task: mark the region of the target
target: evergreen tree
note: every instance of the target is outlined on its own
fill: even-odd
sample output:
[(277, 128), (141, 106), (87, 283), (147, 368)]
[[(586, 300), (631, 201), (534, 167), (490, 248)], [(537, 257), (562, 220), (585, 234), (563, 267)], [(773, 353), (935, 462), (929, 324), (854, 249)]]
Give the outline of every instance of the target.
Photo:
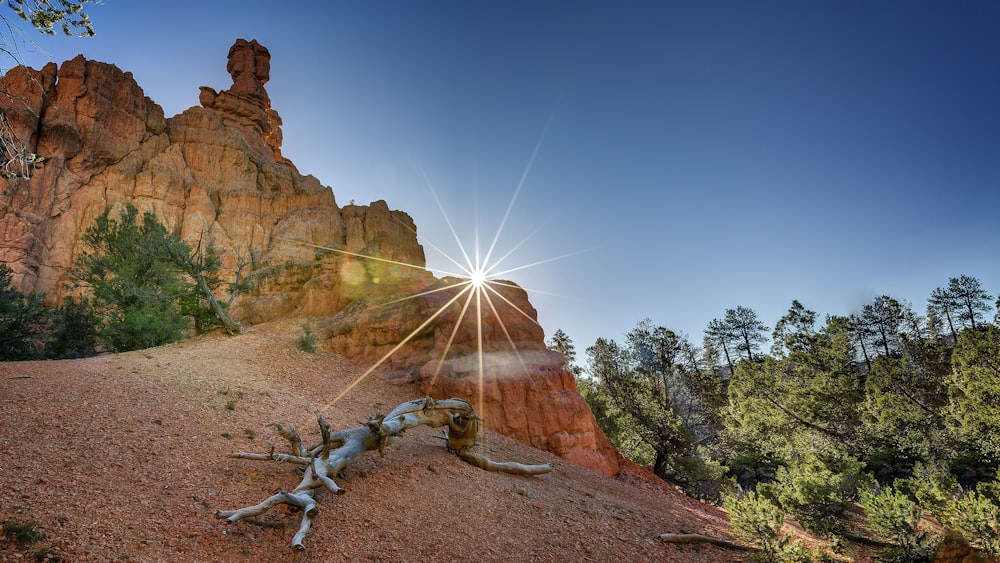
[(225, 308), (214, 296), (213, 289), (221, 283), (218, 276), (221, 260), (211, 241), (200, 241), (194, 250), (160, 224), (152, 213), (146, 211), (140, 219), (137, 208), (130, 204), (124, 208), (116, 220), (106, 210), (84, 234), (83, 241), (92, 250), (78, 255), (75, 273), (78, 282), (91, 289), (94, 310), (102, 320), (98, 327), (102, 343), (112, 351), (124, 351), (155, 346), (180, 339), (190, 326), (189, 318), (193, 319), (195, 330), (204, 331), (221, 325), (231, 333), (238, 333), (241, 328), (227, 314)]
[(897, 478), (910, 476), (916, 463), (924, 463), (946, 454), (947, 445), (944, 441), (941, 411), (946, 399), (944, 380), (948, 372), (948, 351), (944, 341), (938, 338), (906, 304), (882, 295), (865, 308), (865, 319), (868, 324), (872, 343), (890, 352), (874, 358), (866, 375), (864, 398), (860, 405), (862, 425), (858, 437), (859, 449), (870, 470), (881, 483), (890, 484)]
[(626, 346), (620, 346), (613, 341), (600, 339), (587, 350), (589, 360), (588, 369), (613, 410), (621, 413), (622, 425), (631, 426), (643, 443), (642, 453), (650, 454), (654, 472), (661, 477), (684, 488), (690, 494), (704, 498), (718, 499), (722, 491), (723, 468), (712, 460), (708, 451), (698, 448), (699, 443), (710, 441), (717, 429), (713, 424), (705, 394), (712, 386), (701, 379), (706, 373), (686, 364), (687, 358), (697, 355), (684, 338), (663, 327), (656, 327), (648, 319), (641, 322), (626, 336)]
[(754, 310), (741, 306), (734, 309), (726, 309), (723, 319), (713, 319), (704, 332), (705, 348), (711, 350), (722, 350), (731, 375), (736, 373), (734, 356), (742, 351), (746, 360), (753, 361), (755, 353), (760, 344), (767, 342), (764, 333), (769, 329), (759, 321)]
[(928, 301), (928, 316), (933, 316), (939, 318), (943, 318), (946, 322), (953, 342), (957, 342), (958, 334), (955, 326), (957, 319), (957, 311), (959, 304), (952, 294), (947, 289), (939, 288), (934, 289)]
[(899, 353), (899, 334), (903, 325), (905, 309), (904, 304), (887, 295), (878, 296), (869, 304), (864, 305), (861, 316), (859, 317), (860, 331), (874, 349), (883, 351), (886, 357)]
[(994, 468), (1000, 459), (1000, 328), (990, 325), (985, 332), (969, 331), (962, 332), (952, 357), (952, 371), (947, 380), (948, 401), (945, 413), (947, 426), (965, 443), (972, 444), (988, 459)]
[(723, 412), (725, 424), (723, 435), (726, 449), (734, 459), (729, 463), (736, 471), (741, 485), (751, 487), (756, 481), (773, 479), (776, 467), (789, 464), (801, 436), (813, 436), (814, 440), (834, 441), (848, 452), (857, 423), (857, 405), (861, 396), (859, 375), (855, 363), (845, 317), (828, 317), (826, 326), (820, 331), (815, 330), (815, 314), (795, 300), (789, 311), (776, 325), (775, 346), (783, 351), (781, 355), (766, 358), (763, 363), (742, 363), (729, 387), (729, 402)]
[(189, 254), (183, 242), (169, 234), (152, 213), (145, 213), (140, 219), (137, 208), (129, 204), (116, 220), (107, 211), (98, 217), (95, 224), (84, 233), (83, 241), (92, 251), (79, 254), (75, 274), (78, 281), (91, 289), (95, 311), (103, 319), (98, 330), (102, 343), (111, 351), (124, 351), (151, 347), (180, 339), (189, 325), (179, 306), (180, 299), (193, 290), (193, 282), (185, 276), (180, 268), (164, 257), (173, 254)]
[(776, 323), (772, 336), (772, 355), (781, 356), (799, 352), (811, 352), (815, 350), (815, 337), (814, 326), (816, 318), (816, 312), (805, 308), (798, 300), (794, 300), (787, 314)]
[(78, 358), (95, 354), (96, 340), (93, 315), (87, 304), (67, 298), (60, 307), (44, 307), (44, 296), (36, 293), (23, 294), (12, 286), (13, 272), (6, 264), (0, 264), (0, 361)]
[(958, 319), (974, 330), (978, 328), (977, 321), (981, 322), (981, 317), (990, 310), (989, 302), (992, 298), (981, 286), (980, 282), (976, 278), (966, 275), (962, 275), (957, 278), (950, 278), (947, 291), (957, 308), (958, 312)]
[(870, 336), (870, 330), (862, 319), (860, 315), (853, 314), (848, 317), (847, 327), (852, 338), (857, 344), (857, 348), (861, 353), (861, 358), (864, 360), (866, 371), (870, 373), (872, 369), (871, 356), (869, 352), (867, 343)]
[(739, 306), (734, 309), (727, 309), (725, 315), (724, 322), (729, 328), (730, 334), (734, 335), (736, 343), (736, 349), (745, 353), (747, 361), (753, 361), (755, 353), (760, 345), (767, 341), (765, 333), (770, 329), (759, 320), (755, 311), (747, 307)]
[(43, 357), (47, 359), (73, 359), (91, 356), (97, 352), (97, 328), (98, 320), (89, 305), (84, 301), (78, 301), (67, 297), (62, 304), (52, 309), (50, 314), (52, 319), (51, 330), (45, 343)]
[(557, 329), (546, 343), (548, 349), (562, 354), (566, 360), (564, 368), (578, 378), (582, 375), (583, 369), (576, 364), (576, 352), (574, 343), (566, 333), (561, 329)]
[(43, 297), (39, 294), (24, 295), (13, 286), (13, 271), (5, 264), (0, 264), (0, 361), (38, 359), (44, 346), (44, 339), (51, 320), (42, 304)]
[(736, 371), (730, 350), (736, 337), (730, 326), (722, 320), (718, 319), (712, 319), (704, 332), (704, 348), (708, 357), (713, 361), (717, 361), (716, 357), (720, 349), (722, 352), (731, 377)]

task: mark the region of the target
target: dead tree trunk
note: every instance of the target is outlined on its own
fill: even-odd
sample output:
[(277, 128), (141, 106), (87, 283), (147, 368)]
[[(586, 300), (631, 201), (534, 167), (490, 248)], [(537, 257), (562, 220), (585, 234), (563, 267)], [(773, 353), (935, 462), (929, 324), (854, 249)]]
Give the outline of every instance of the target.
[(447, 427), (447, 447), (466, 462), (486, 470), (523, 475), (537, 475), (547, 473), (552, 470), (551, 464), (529, 465), (512, 462), (495, 462), (471, 451), (478, 434), (480, 419), (468, 401), (453, 399), (435, 401), (429, 397), (403, 403), (386, 415), (377, 414), (369, 418), (366, 425), (344, 430), (331, 434), (329, 426), (320, 412), (316, 413), (322, 437), (321, 442), (308, 448), (304, 447), (300, 436), (292, 423), (286, 428), (277, 422), (271, 424), (289, 442), (291, 453), (233, 453), (229, 457), (245, 459), (282, 461), (304, 466), (304, 474), (298, 486), (290, 492), (281, 490), (257, 505), (235, 510), (219, 510), (217, 516), (233, 522), (262, 514), (282, 503), (300, 508), (303, 512), (301, 524), (291, 543), (292, 548), (304, 549), (303, 541), (317, 512), (317, 505), (314, 495), (315, 490), (325, 488), (340, 495), (345, 491), (331, 479), (367, 451), (378, 450), (382, 453), (388, 444), (407, 430), (418, 426)]

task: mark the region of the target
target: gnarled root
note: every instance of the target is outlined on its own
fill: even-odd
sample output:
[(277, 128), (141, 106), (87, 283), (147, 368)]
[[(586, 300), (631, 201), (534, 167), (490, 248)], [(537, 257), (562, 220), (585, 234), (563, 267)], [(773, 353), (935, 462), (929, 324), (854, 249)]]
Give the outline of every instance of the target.
[(513, 462), (495, 462), (470, 450), (474, 446), (481, 420), (468, 402), (460, 399), (434, 400), (429, 397), (403, 403), (385, 415), (378, 414), (369, 418), (365, 425), (332, 433), (322, 414), (317, 411), (316, 415), (322, 438), (321, 442), (306, 449), (294, 425), (289, 424), (287, 428), (276, 422), (270, 424), (288, 441), (291, 454), (269, 453), (233, 453), (228, 457), (256, 460), (270, 460), (291, 463), (306, 467), (302, 479), (292, 492), (280, 491), (257, 505), (237, 510), (219, 510), (217, 516), (233, 522), (262, 514), (280, 504), (288, 504), (302, 509), (304, 513), (300, 527), (291, 544), (293, 548), (304, 549), (303, 540), (310, 528), (318, 509), (314, 495), (316, 489), (324, 488), (341, 495), (344, 491), (332, 478), (368, 451), (377, 450), (384, 452), (385, 447), (408, 429), (423, 425), (434, 427), (447, 426), (448, 448), (465, 461), (484, 470), (530, 476), (548, 473), (553, 469), (551, 464), (530, 465)]
[(479, 468), (489, 471), (529, 476), (545, 474), (552, 470), (552, 464), (546, 464), (532, 465), (513, 462), (495, 462), (486, 457), (466, 450), (458, 453), (459, 457), (465, 461)]

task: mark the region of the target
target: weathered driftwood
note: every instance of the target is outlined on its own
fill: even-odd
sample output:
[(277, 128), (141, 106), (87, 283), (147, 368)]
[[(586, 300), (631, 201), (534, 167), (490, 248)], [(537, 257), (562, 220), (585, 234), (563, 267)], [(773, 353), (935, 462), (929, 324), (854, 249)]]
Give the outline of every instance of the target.
[(471, 451), (479, 431), (480, 419), (468, 401), (453, 399), (435, 401), (428, 397), (403, 403), (387, 414), (370, 417), (365, 425), (332, 433), (321, 412), (316, 413), (323, 441), (308, 448), (303, 446), (302, 440), (293, 424), (289, 424), (287, 428), (276, 422), (271, 424), (289, 443), (291, 453), (233, 453), (228, 457), (256, 460), (270, 460), (296, 464), (304, 467), (304, 474), (298, 486), (290, 492), (281, 490), (257, 505), (235, 510), (219, 510), (217, 516), (233, 522), (262, 514), (281, 503), (300, 508), (304, 512), (301, 524), (291, 543), (293, 548), (304, 549), (303, 540), (310, 528), (318, 509), (314, 494), (315, 490), (325, 488), (340, 495), (345, 491), (333, 481), (333, 477), (368, 451), (378, 450), (382, 453), (388, 444), (407, 430), (418, 426), (447, 427), (447, 447), (466, 462), (486, 470), (523, 475), (540, 475), (552, 470), (551, 464), (529, 465), (511, 462), (495, 462)]

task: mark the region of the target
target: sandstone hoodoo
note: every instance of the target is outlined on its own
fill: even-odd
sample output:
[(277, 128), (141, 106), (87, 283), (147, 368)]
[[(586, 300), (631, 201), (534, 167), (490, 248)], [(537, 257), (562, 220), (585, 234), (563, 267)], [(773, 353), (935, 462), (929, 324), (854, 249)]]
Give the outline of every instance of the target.
[(0, 156), (0, 262), (11, 267), (19, 289), (45, 293), (53, 304), (74, 291), (69, 273), (83, 248), (82, 235), (102, 212), (134, 205), (140, 212), (151, 211), (169, 229), (190, 242), (210, 238), (222, 253), (223, 275), (235, 280), (237, 271), (256, 280), (254, 289), (237, 297), (229, 312), (235, 320), (250, 324), (292, 316), (327, 317), (330, 348), (361, 364), (370, 366), (403, 341), (381, 374), (401, 375), (435, 397), (462, 396), (480, 409), (485, 425), (608, 475), (619, 470), (615, 449), (598, 427), (559, 357), (545, 350), (543, 333), (525, 293), (514, 285), (504, 290), (508, 300), (484, 319), (486, 339), (482, 383), (468, 364), (478, 339), (452, 304), (431, 325), (413, 334), (448, 292), (426, 293), (451, 283), (424, 270), (425, 258), (412, 217), (380, 200), (365, 206), (338, 206), (331, 188), (300, 172), (282, 152), (281, 119), (264, 88), (270, 77), (271, 53), (257, 42), (238, 39), (229, 51), (227, 65), (233, 84), (222, 92), (203, 85), (198, 96), (200, 104), (170, 118), (142, 90), (129, 72), (82, 57), (36, 70), (15, 67), (0, 79), (0, 133), (5, 141)]

